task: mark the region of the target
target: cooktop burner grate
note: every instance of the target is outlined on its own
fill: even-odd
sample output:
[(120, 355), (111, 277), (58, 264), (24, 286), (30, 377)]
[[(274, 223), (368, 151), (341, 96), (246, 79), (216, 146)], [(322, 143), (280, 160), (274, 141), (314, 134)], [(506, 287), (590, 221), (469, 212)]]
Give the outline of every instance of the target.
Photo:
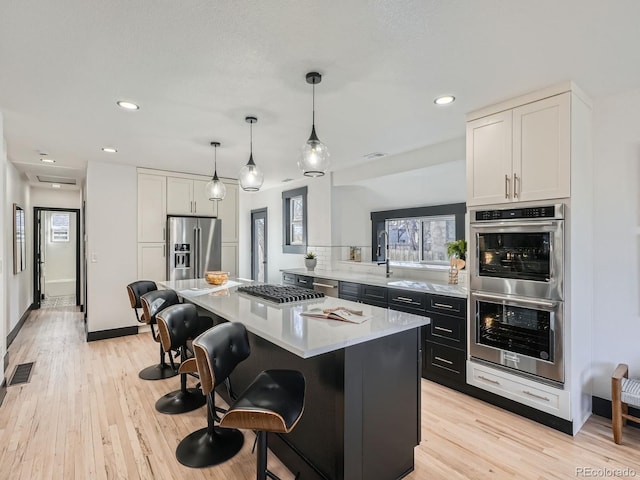
[(252, 285), (239, 287), (238, 291), (262, 298), (277, 303), (287, 303), (313, 299), (325, 297), (323, 293), (296, 286), (268, 285)]

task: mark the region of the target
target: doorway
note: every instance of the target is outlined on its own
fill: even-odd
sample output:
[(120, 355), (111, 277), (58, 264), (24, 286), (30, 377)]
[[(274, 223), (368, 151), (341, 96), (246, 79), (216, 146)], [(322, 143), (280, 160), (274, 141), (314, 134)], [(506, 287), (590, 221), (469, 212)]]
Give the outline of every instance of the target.
[(251, 274), (253, 280), (266, 283), (268, 277), (267, 260), (267, 208), (251, 211)]
[(34, 207), (34, 308), (47, 308), (65, 306), (77, 306), (81, 305), (80, 288), (80, 210), (46, 207)]

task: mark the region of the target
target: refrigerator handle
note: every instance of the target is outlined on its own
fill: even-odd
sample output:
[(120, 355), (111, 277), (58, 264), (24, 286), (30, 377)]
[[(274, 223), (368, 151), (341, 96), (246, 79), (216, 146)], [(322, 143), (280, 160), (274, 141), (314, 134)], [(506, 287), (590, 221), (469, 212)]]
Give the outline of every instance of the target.
[(197, 239), (197, 227), (194, 227), (193, 232), (193, 246), (191, 250), (192, 256), (193, 256), (192, 260), (193, 264), (193, 278), (197, 278), (199, 277), (198, 272), (198, 261), (197, 254), (198, 256)]

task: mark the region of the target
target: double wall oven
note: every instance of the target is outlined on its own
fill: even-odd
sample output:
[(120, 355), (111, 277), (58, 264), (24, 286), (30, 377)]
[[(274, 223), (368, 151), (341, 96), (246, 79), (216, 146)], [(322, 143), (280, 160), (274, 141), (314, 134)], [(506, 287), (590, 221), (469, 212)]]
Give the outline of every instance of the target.
[(473, 360), (490, 363), (547, 383), (564, 384), (563, 340), (564, 278), (564, 204), (488, 210), (484, 209), (470, 210), (470, 244), (471, 264), (469, 268), (471, 297), (470, 308), (470, 355)]

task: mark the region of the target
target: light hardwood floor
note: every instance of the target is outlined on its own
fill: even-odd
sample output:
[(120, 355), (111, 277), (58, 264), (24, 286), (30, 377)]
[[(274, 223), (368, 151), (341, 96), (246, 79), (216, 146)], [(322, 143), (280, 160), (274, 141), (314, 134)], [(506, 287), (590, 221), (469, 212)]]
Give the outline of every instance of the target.
[[(152, 382), (140, 380), (137, 375), (140, 369), (157, 361), (157, 345), (145, 334), (87, 343), (84, 339), (82, 316), (73, 306), (39, 311), (31, 315), (10, 348), (9, 377), (17, 363), (36, 362), (29, 384), (10, 386), (0, 413), (0, 479), (190, 479), (247, 480), (255, 478), (255, 457), (250, 452), (254, 435), (246, 432), (243, 450), (230, 461), (219, 466), (200, 470), (183, 467), (175, 459), (175, 447), (184, 436), (206, 424), (204, 407), (188, 414), (170, 416), (157, 413), (153, 407), (157, 398), (179, 386), (178, 378)], [(537, 479), (595, 477), (613, 477), (617, 470), (630, 469), (631, 475), (640, 476), (640, 430), (624, 428), (623, 445), (613, 444), (609, 420), (593, 416), (582, 431), (574, 438), (427, 381), (422, 380), (422, 442), (415, 452), (415, 470), (407, 479), (479, 479), (490, 478)], [(285, 480), (293, 477), (273, 455), (269, 456), (269, 467)]]

